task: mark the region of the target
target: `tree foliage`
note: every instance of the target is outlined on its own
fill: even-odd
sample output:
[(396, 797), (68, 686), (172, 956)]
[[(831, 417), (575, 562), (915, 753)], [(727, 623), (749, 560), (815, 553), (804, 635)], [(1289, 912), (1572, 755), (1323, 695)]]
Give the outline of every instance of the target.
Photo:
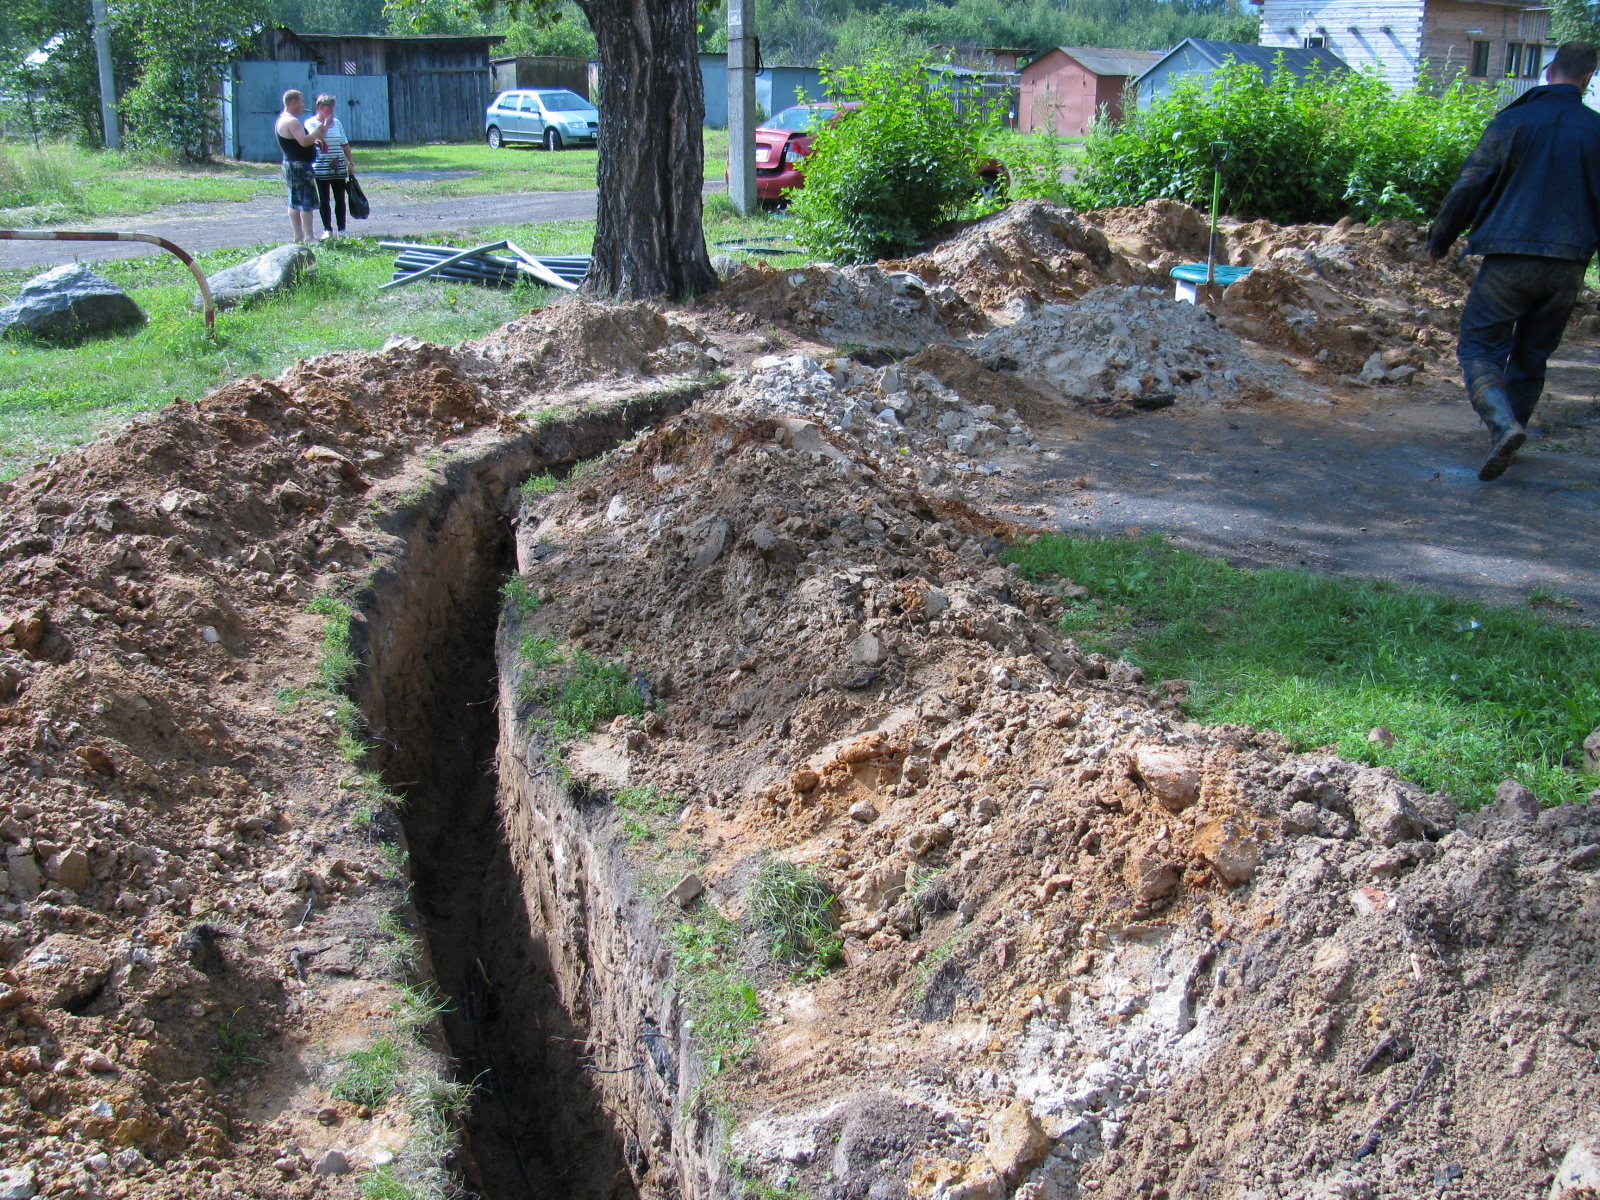
[[(103, 135), (90, 0), (5, 0), (0, 5), (0, 96), (4, 101), (10, 123), (36, 137), (68, 137), (88, 145), (100, 145)], [(113, 25), (112, 44), (114, 71), (119, 80), (131, 81), (136, 69), (134, 38), (130, 30)]]
[(905, 254), (971, 200), (978, 186), (978, 171), (987, 123), (973, 105), (959, 111), (948, 89), (932, 85), (924, 60), (881, 57), (860, 65), (828, 68), (823, 76), (830, 95), (858, 101), (861, 105), (818, 130), (804, 164), (805, 185), (790, 203), (802, 241), (813, 249), (845, 263)]
[(130, 140), (138, 149), (175, 154), (191, 162), (205, 159), (220, 144), (220, 123), (217, 103), (225, 68), (255, 38), (267, 18), (265, 0), (118, 0), (113, 20), (133, 30), (139, 70), (138, 80), (122, 99), (121, 107), (128, 119)]
[[(860, 64), (886, 51), (908, 55), (926, 54), (939, 45), (997, 45), (1044, 48), (1060, 44), (1149, 49), (1168, 47), (1189, 36), (1252, 42), (1258, 41), (1259, 18), (1231, 0), (961, 0), (876, 3), (871, 0), (757, 0), (757, 19), (767, 62), (809, 64), (824, 60), (838, 64)], [(702, 48), (725, 50), (725, 17), (720, 6), (703, 23)]]
[(1592, 44), (1600, 44), (1600, 4), (1592, 3), (1588, 0), (1553, 0), (1551, 19), (1551, 34), (1558, 42), (1583, 41)]
[(1311, 74), (1303, 79), (1281, 68), (1268, 81), (1256, 65), (1228, 63), (1208, 79), (1183, 79), (1169, 96), (1091, 131), (1071, 199), (1084, 208), (1137, 204), (1163, 196), (1209, 208), (1212, 184), (1211, 145), (1219, 141), (1229, 149), (1222, 171), (1222, 205), (1232, 216), (1286, 223), (1333, 221), (1345, 215), (1368, 221), (1396, 217), (1425, 221), (1436, 210), (1502, 99), (1496, 90), (1458, 77), (1448, 85), (1396, 92), (1374, 73)]

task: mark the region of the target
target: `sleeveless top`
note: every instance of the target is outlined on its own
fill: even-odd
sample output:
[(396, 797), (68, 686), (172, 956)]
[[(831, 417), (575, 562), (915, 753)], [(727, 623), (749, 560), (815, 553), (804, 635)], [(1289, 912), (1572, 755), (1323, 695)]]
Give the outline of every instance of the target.
[(302, 162), (309, 163), (313, 161), (316, 155), (316, 147), (312, 145), (301, 145), (296, 139), (278, 134), (277, 138), (279, 142), (283, 159), (287, 162)]

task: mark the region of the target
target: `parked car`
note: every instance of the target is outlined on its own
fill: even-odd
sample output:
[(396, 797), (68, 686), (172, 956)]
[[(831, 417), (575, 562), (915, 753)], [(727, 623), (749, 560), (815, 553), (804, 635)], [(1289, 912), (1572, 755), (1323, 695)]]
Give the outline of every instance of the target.
[[(859, 102), (817, 102), (792, 106), (781, 111), (757, 128), (755, 132), (756, 193), (759, 202), (773, 204), (781, 202), (786, 192), (801, 188), (805, 182), (800, 163), (811, 151), (815, 133), (823, 124), (838, 120), (860, 106)], [(979, 186), (986, 196), (993, 196), (1003, 171), (999, 163), (990, 158), (979, 169)]]
[(758, 127), (755, 132), (756, 189), (758, 201), (777, 204), (783, 197), (783, 192), (803, 187), (803, 176), (799, 168), (800, 161), (810, 153), (814, 134), (822, 125), (859, 106), (858, 102), (834, 103), (820, 102), (796, 105), (782, 110)]
[(516, 90), (499, 93), (485, 113), (485, 134), (488, 145), (495, 148), (521, 143), (542, 143), (546, 150), (558, 151), (568, 146), (593, 146), (597, 140), (599, 113), (590, 102), (572, 91), (564, 89)]

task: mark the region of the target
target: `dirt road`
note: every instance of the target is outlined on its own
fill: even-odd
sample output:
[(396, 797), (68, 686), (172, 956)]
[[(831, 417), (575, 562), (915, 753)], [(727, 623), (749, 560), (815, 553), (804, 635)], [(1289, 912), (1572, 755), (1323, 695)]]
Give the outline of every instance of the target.
[[(595, 191), (535, 192), (415, 200), (381, 187), (372, 190), (373, 214), (367, 221), (350, 223), (352, 232), (365, 237), (400, 237), (479, 226), (589, 219), (595, 215)], [(105, 218), (65, 225), (59, 228), (134, 231), (166, 237), (192, 253), (286, 241), (288, 229), (283, 200), (277, 195), (245, 201), (184, 204), (135, 217)], [(13, 242), (0, 245), (0, 269), (47, 268), (67, 260), (62, 245), (46, 242)], [(69, 248), (71, 256), (82, 261), (113, 259), (163, 253), (156, 247), (132, 243), (87, 243)]]
[[(1330, 408), (1289, 402), (1206, 412), (1170, 412), (1117, 421), (1073, 416), (1047, 437), (1063, 457), (1035, 476), (1052, 511), (1069, 530), (1115, 533), (1137, 530), (1170, 534), (1180, 543), (1252, 565), (1303, 565), (1329, 572), (1385, 577), (1479, 595), (1499, 603), (1520, 603), (1538, 585), (1579, 602), (1582, 620), (1600, 616), (1600, 547), (1593, 539), (1600, 503), (1600, 344), (1572, 340), (1559, 352), (1528, 448), (1500, 482), (1485, 485), (1475, 478), (1485, 439), (1454, 378), (1435, 377), (1425, 388), (1341, 389)], [(1087, 493), (1063, 485), (1091, 465)]]

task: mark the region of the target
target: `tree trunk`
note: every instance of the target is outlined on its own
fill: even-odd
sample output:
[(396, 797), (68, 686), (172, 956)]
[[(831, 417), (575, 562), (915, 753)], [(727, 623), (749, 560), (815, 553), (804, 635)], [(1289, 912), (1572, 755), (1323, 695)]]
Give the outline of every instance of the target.
[(702, 224), (704, 98), (698, 58), (696, 0), (583, 0), (582, 6), (596, 37), (599, 63), (598, 201), (593, 261), (583, 289), (586, 294), (612, 299), (679, 298), (710, 289), (716, 282), (705, 245)]

